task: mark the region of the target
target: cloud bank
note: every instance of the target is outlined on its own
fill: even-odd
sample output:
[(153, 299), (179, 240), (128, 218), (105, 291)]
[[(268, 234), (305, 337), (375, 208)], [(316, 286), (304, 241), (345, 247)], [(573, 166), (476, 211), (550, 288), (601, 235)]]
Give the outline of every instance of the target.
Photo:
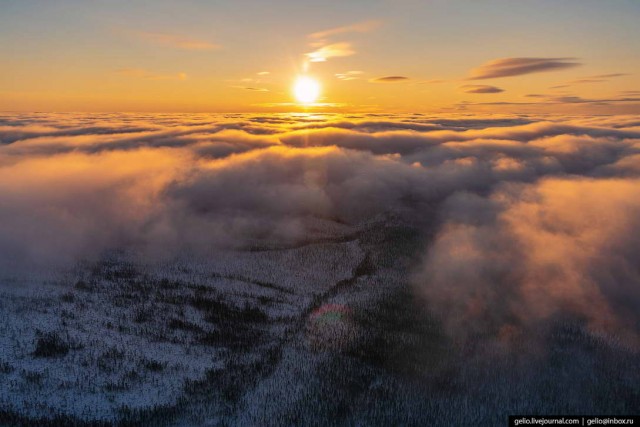
[(219, 247), (239, 248), (275, 242), (289, 244), (305, 241), (338, 226), (359, 224), (392, 210), (433, 228), (413, 277), (414, 289), (455, 337), (491, 336), (510, 337), (549, 320), (571, 316), (595, 331), (611, 332), (630, 342), (637, 341), (640, 301), (640, 220), (640, 121), (637, 116), (587, 116), (558, 119), (530, 116), (332, 115), (6, 114), (0, 116), (0, 267), (3, 272), (20, 272), (37, 266), (68, 265), (114, 250), (129, 248), (144, 257), (170, 257), (187, 252), (200, 253)]

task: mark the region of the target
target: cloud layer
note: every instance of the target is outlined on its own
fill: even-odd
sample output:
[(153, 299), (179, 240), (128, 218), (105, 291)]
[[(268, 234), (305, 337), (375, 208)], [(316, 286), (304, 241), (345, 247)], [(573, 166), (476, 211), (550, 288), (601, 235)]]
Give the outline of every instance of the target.
[(145, 257), (172, 257), (179, 253), (207, 251), (216, 247), (245, 247), (257, 244), (301, 242), (344, 224), (352, 226), (393, 210), (434, 227), (433, 238), (424, 241), (424, 254), (414, 273), (414, 288), (454, 336), (507, 336), (550, 319), (572, 315), (596, 331), (612, 332), (630, 341), (636, 340), (640, 299), (640, 245), (635, 237), (640, 231), (640, 121), (637, 116), (600, 116), (557, 119), (526, 116), (330, 115), (276, 115), (0, 114), (0, 261), (3, 272), (18, 272), (40, 265), (69, 265), (114, 249), (130, 248)]

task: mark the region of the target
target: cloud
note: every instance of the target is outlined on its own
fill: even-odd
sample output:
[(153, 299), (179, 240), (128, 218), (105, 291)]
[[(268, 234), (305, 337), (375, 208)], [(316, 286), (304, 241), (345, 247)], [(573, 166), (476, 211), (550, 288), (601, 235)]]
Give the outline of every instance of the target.
[(217, 247), (244, 249), (262, 245), (300, 244), (335, 229), (352, 229), (391, 212), (421, 239), (411, 278), (413, 289), (454, 340), (503, 339), (570, 318), (590, 331), (618, 336), (626, 342), (637, 342), (640, 307), (640, 246), (635, 238), (640, 232), (640, 126), (637, 116), (583, 116), (572, 118), (525, 116), (462, 116), (366, 114), (333, 115), (245, 114), (210, 115), (134, 114), (1, 114), (0, 119), (0, 272), (25, 275), (36, 266), (61, 268), (117, 250), (127, 250), (144, 259), (169, 261), (184, 253), (204, 256)]
[(204, 40), (196, 39), (176, 34), (159, 32), (154, 32), (138, 31), (133, 33), (139, 38), (156, 45), (164, 46), (178, 49), (196, 51), (207, 51), (219, 49), (223, 46)]
[(391, 83), (400, 82), (404, 81), (409, 80), (409, 77), (401, 76), (384, 76), (386, 77), (381, 77), (372, 79), (370, 80), (371, 82), (380, 83)]
[(346, 81), (359, 79), (364, 73), (361, 71), (347, 71), (347, 72), (335, 74), (336, 78)]
[(553, 105), (569, 105), (573, 104), (596, 105), (634, 104), (639, 103), (640, 101), (640, 97), (629, 96), (625, 96), (610, 98), (585, 98), (573, 95), (568, 95), (560, 96), (552, 94), (529, 94), (524, 97), (531, 98), (535, 98), (540, 99), (540, 101), (534, 102), (511, 102), (507, 101), (497, 102), (472, 102), (466, 101), (464, 105), (527, 105), (536, 106)]
[(604, 74), (592, 76), (589, 78), (598, 78), (605, 79), (618, 77), (631, 75), (627, 73), (612, 73), (610, 74)]
[(269, 92), (269, 90), (265, 88), (255, 87), (237, 86), (231, 86), (234, 88), (246, 90), (250, 91), (261, 92)]
[(374, 30), (378, 28), (382, 25), (382, 21), (376, 20), (370, 20), (366, 21), (360, 22), (316, 32), (309, 34), (309, 37), (315, 39), (324, 39), (336, 35), (340, 34), (353, 33), (366, 33)]
[[(331, 58), (352, 56), (356, 53), (351, 43), (347, 41), (328, 43), (327, 39), (333, 36), (351, 33), (364, 33), (372, 31), (376, 29), (381, 25), (381, 21), (373, 20), (369, 20), (348, 25), (329, 29), (309, 34), (309, 38), (314, 40), (309, 44), (316, 50), (304, 54), (309, 62), (324, 62)], [(305, 70), (309, 64), (305, 63)]]
[(501, 58), (484, 63), (479, 67), (472, 70), (468, 80), (474, 80), (498, 78), (522, 75), (541, 72), (545, 72), (573, 68), (582, 64), (575, 62), (575, 58)]
[(463, 92), (467, 93), (480, 94), (487, 94), (500, 93), (505, 91), (500, 88), (494, 86), (486, 85), (464, 85), (459, 87)]
[(152, 80), (187, 80), (187, 73), (182, 72), (175, 74), (160, 74), (154, 73), (144, 69), (134, 68), (124, 68), (116, 71), (117, 74), (128, 77)]
[(446, 221), (425, 259), (422, 274), (417, 280), (432, 309), (445, 318), (451, 333), (461, 338), (485, 334), (500, 336), (508, 331), (521, 330), (554, 318), (573, 315), (585, 322), (590, 329), (637, 341), (637, 310), (640, 304), (640, 294), (634, 290), (640, 283), (640, 276), (636, 268), (640, 247), (630, 235), (638, 228), (640, 182), (634, 179), (602, 180), (587, 178), (553, 178), (530, 184), (502, 185), (488, 199), (467, 193), (454, 194), (444, 205)]
[(612, 78), (620, 77), (630, 75), (626, 73), (614, 73), (612, 74), (604, 74), (591, 76), (576, 80), (572, 81), (572, 83), (586, 83), (606, 81)]
[(555, 88), (563, 87), (567, 87), (571, 85), (580, 84), (586, 84), (606, 82), (613, 78), (625, 76), (630, 75), (625, 73), (614, 73), (610, 74), (605, 74), (590, 76), (582, 78), (569, 81), (564, 85), (555, 86)]
[(310, 62), (324, 62), (330, 58), (341, 57), (345, 57), (353, 55), (356, 53), (353, 49), (350, 43), (346, 42), (341, 42), (322, 46), (314, 51), (305, 54), (309, 59)]
[(548, 97), (550, 103), (606, 103), (629, 102), (640, 102), (640, 98), (636, 97), (605, 98), (592, 98), (590, 99), (577, 96), (563, 96), (559, 97)]

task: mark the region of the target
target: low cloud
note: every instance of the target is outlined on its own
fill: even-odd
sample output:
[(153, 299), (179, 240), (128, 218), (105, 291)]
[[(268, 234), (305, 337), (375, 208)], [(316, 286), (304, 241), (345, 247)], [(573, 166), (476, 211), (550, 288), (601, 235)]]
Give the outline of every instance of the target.
[(205, 254), (216, 248), (245, 248), (260, 244), (293, 244), (309, 240), (321, 230), (354, 226), (392, 212), (417, 229), (427, 227), (411, 280), (413, 289), (454, 339), (465, 341), (488, 337), (507, 340), (552, 321), (570, 318), (594, 332), (612, 334), (629, 343), (637, 342), (640, 307), (640, 246), (634, 237), (640, 233), (640, 126), (636, 116), (585, 116), (563, 119), (533, 116), (341, 115), (231, 114), (226, 115), (80, 114), (4, 114), (0, 114), (0, 270), (5, 274), (25, 274), (36, 266), (68, 267), (81, 260), (97, 259), (112, 250), (130, 250), (144, 259), (170, 259), (184, 253)]
[(486, 85), (464, 85), (459, 88), (465, 93), (480, 94), (487, 94), (500, 93), (505, 91), (500, 88), (494, 86)]
[(600, 179), (567, 177), (542, 180), (534, 184), (501, 184), (491, 196), (486, 198), (467, 193), (454, 194), (444, 205), (445, 221), (425, 260), (422, 273), (417, 280), (433, 310), (446, 319), (449, 332), (459, 338), (480, 335), (503, 336), (557, 317), (576, 316), (594, 331), (605, 332), (637, 343), (636, 312), (640, 303), (640, 294), (636, 291), (640, 278), (636, 265), (640, 255), (640, 246), (631, 236), (638, 229), (640, 182), (635, 179)]
[(574, 60), (576, 58), (501, 58), (484, 63), (479, 67), (472, 70), (468, 80), (477, 80), (516, 76), (542, 72), (554, 71), (576, 67), (582, 65)]

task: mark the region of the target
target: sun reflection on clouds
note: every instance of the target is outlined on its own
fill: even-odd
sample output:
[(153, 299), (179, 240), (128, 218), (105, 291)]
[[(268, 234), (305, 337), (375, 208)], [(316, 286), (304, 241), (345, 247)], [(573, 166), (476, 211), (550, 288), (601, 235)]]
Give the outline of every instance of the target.
[[(560, 311), (581, 314), (594, 329), (613, 328), (633, 336), (637, 310), (630, 310), (640, 297), (633, 290), (640, 279), (634, 274), (639, 248), (630, 237), (639, 233), (640, 134), (637, 116), (596, 116), (559, 119), (529, 115), (493, 116), (403, 114), (328, 114), (315, 111), (296, 114), (0, 114), (0, 266), (13, 269), (40, 263), (64, 264), (122, 246), (133, 248), (144, 256), (158, 256), (158, 248), (166, 248), (165, 257), (187, 249), (197, 253), (216, 247), (242, 248), (260, 241), (296, 244), (314, 232), (309, 224), (319, 221), (347, 228), (389, 212), (410, 212), (421, 218), (435, 214), (440, 219), (435, 242), (428, 250), (415, 284), (431, 300), (448, 309), (438, 313), (452, 331), (463, 318), (484, 334), (538, 321)], [(354, 338), (349, 309), (331, 305), (310, 317), (309, 341), (327, 349)], [(532, 309), (524, 318), (503, 304), (488, 323), (483, 321), (484, 307), (492, 307), (493, 289), (507, 290), (514, 302)], [(617, 291), (610, 288), (607, 273), (621, 277)], [(603, 309), (596, 313), (588, 309), (586, 300), (598, 300)], [(486, 293), (466, 294), (465, 282)], [(543, 241), (557, 241), (552, 258)], [(547, 295), (544, 307), (537, 304), (537, 290)], [(622, 305), (616, 297), (621, 292), (628, 296)], [(527, 247), (518, 264), (512, 258)], [(586, 260), (597, 260), (597, 272)], [(431, 287), (422, 287), (426, 276)], [(572, 245), (576, 238), (586, 245)]]

